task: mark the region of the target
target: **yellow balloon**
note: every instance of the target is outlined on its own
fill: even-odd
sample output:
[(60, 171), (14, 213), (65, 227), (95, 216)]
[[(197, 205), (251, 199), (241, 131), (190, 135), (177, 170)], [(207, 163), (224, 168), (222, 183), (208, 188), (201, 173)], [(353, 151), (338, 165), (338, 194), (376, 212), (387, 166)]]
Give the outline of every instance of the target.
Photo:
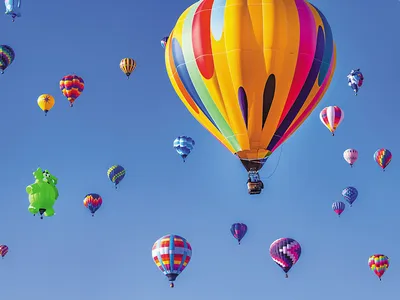
[(45, 113), (46, 116), (48, 114), (46, 113), (50, 110), (51, 110), (55, 103), (55, 101), (54, 97), (48, 94), (42, 94), (38, 99), (37, 101), (38, 105)]
[(172, 31), (166, 46), (165, 57), (166, 69), (173, 88), (191, 114), (230, 151), (240, 158), (246, 169), (260, 169), (267, 158), (300, 127), (317, 105), (329, 87), (336, 65), (336, 49), (331, 29), (325, 17), (316, 7), (304, 0), (203, 0), (194, 4), (183, 12)]
[(125, 58), (121, 60), (120, 65), (120, 69), (125, 73), (129, 80), (129, 77), (133, 71), (134, 71), (136, 67), (136, 63), (134, 59), (130, 58)]

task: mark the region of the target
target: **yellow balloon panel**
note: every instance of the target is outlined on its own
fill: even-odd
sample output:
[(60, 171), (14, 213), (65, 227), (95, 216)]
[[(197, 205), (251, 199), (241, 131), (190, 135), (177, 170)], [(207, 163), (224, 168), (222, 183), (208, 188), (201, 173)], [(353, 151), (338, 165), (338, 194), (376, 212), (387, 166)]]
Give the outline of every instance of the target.
[(318, 104), (328, 87), (334, 72), (336, 59), (335, 47), (330, 26), (321, 12), (306, 1), (300, 0), (204, 0), (191, 5), (180, 17), (170, 36), (165, 53), (166, 68), (172, 85), (180, 98), (195, 118), (233, 153), (237, 154), (241, 159), (260, 159), (268, 156), (296, 130)]

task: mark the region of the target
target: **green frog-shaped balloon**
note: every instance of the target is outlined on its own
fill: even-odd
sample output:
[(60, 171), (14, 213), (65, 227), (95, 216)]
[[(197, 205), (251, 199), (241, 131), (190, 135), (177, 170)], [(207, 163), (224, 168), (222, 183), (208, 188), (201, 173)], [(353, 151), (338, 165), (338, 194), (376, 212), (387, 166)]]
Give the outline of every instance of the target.
[(28, 209), (35, 216), (38, 212), (43, 220), (43, 214), (48, 217), (53, 216), (55, 213), (53, 206), (58, 197), (58, 190), (56, 186), (58, 179), (54, 176), (47, 170), (43, 171), (40, 167), (32, 174), (36, 179), (34, 183), (26, 187), (26, 192), (28, 193), (30, 205)]

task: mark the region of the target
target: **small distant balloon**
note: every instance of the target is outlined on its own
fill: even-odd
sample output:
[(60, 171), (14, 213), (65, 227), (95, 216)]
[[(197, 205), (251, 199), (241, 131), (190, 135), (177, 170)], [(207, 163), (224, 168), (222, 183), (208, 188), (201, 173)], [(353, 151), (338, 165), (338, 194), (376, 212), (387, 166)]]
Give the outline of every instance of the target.
[(325, 107), (320, 113), (320, 118), (321, 122), (325, 125), (332, 134), (333, 137), (337, 128), (343, 120), (344, 118), (344, 112), (337, 106), (328, 106), (330, 107)]
[(129, 78), (132, 73), (136, 68), (136, 62), (134, 59), (130, 58), (123, 58), (120, 62), (120, 68), (124, 73), (127, 77), (129, 80)]
[(167, 35), (166, 37), (162, 38), (161, 41), (161, 46), (165, 49), (167, 43), (169, 38)]
[(352, 207), (352, 205), (357, 198), (358, 196), (358, 190), (354, 187), (347, 187), (342, 191), (342, 195), (346, 201), (350, 204), (350, 207)]
[(291, 238), (281, 238), (274, 241), (270, 246), (270, 255), (273, 260), (285, 273), (286, 278), (288, 278), (288, 273), (290, 269), (294, 266), (299, 259), (301, 254), (301, 247), (299, 243), (295, 240)]
[(348, 149), (344, 151), (343, 156), (346, 162), (352, 167), (353, 167), (353, 164), (357, 161), (358, 157), (358, 151), (355, 149)]
[(195, 141), (190, 137), (186, 136), (178, 136), (174, 141), (173, 146), (178, 154), (182, 157), (182, 158), (185, 163), (186, 158), (191, 152), (193, 149), (195, 145)]
[(84, 206), (89, 209), (90, 213), (91, 211), (92, 216), (94, 216), (95, 212), (100, 208), (103, 202), (102, 197), (98, 194), (92, 193), (86, 195), (83, 201)]
[(51, 110), (55, 103), (55, 101), (54, 97), (48, 94), (44, 94), (40, 96), (39, 97), (37, 101), (39, 107), (44, 111), (45, 115), (46, 116), (49, 110)]
[(6, 254), (7, 254), (9, 250), (8, 246), (4, 245), (0, 245), (0, 254), (2, 257), (3, 258), (4, 258)]
[(230, 230), (234, 238), (238, 240), (238, 244), (240, 245), (241, 241), (247, 232), (247, 225), (243, 223), (236, 223), (232, 225)]
[(345, 209), (345, 203), (344, 203), (340, 201), (336, 202), (335, 202), (332, 204), (332, 208), (335, 213), (339, 216), (342, 214)]
[(386, 255), (380, 254), (375, 254), (371, 256), (370, 255), (368, 262), (368, 264), (370, 268), (378, 277), (381, 281), (381, 278), (385, 272), (386, 272), (389, 267), (389, 259)]
[(59, 85), (61, 90), (63, 94), (68, 100), (70, 104), (70, 107), (73, 107), (73, 105), (76, 99), (80, 96), (84, 89), (84, 80), (80, 77), (74, 74), (70, 75), (67, 75), (63, 77), (60, 81)]
[(5, 0), (5, 4), (6, 10), (5, 14), (8, 15), (10, 15), (12, 18), (12, 22), (14, 22), (16, 17), (21, 17), (21, 0)]
[(124, 168), (120, 165), (114, 165), (110, 167), (107, 172), (107, 175), (111, 182), (113, 182), (115, 186), (116, 189), (118, 185), (121, 181), (122, 181), (125, 176), (126, 172)]
[(383, 149), (378, 149), (374, 154), (374, 159), (383, 170), (384, 171), (386, 170), (384, 169), (388, 166), (392, 159), (392, 155), (390, 151), (386, 149), (382, 148)]
[(13, 49), (10, 46), (6, 45), (0, 45), (0, 73), (3, 74), (4, 74), (4, 72), (14, 60), (15, 58), (15, 53)]

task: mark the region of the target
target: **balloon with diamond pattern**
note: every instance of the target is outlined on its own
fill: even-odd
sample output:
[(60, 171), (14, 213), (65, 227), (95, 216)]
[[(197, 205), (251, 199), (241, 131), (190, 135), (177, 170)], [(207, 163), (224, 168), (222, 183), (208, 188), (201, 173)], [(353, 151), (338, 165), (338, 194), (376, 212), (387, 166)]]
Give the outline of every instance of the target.
[(291, 238), (281, 238), (276, 240), (271, 244), (270, 249), (270, 255), (273, 260), (286, 274), (286, 278), (288, 278), (288, 273), (291, 268), (296, 264), (300, 257), (301, 253), (301, 247), (299, 243), (295, 240)]

